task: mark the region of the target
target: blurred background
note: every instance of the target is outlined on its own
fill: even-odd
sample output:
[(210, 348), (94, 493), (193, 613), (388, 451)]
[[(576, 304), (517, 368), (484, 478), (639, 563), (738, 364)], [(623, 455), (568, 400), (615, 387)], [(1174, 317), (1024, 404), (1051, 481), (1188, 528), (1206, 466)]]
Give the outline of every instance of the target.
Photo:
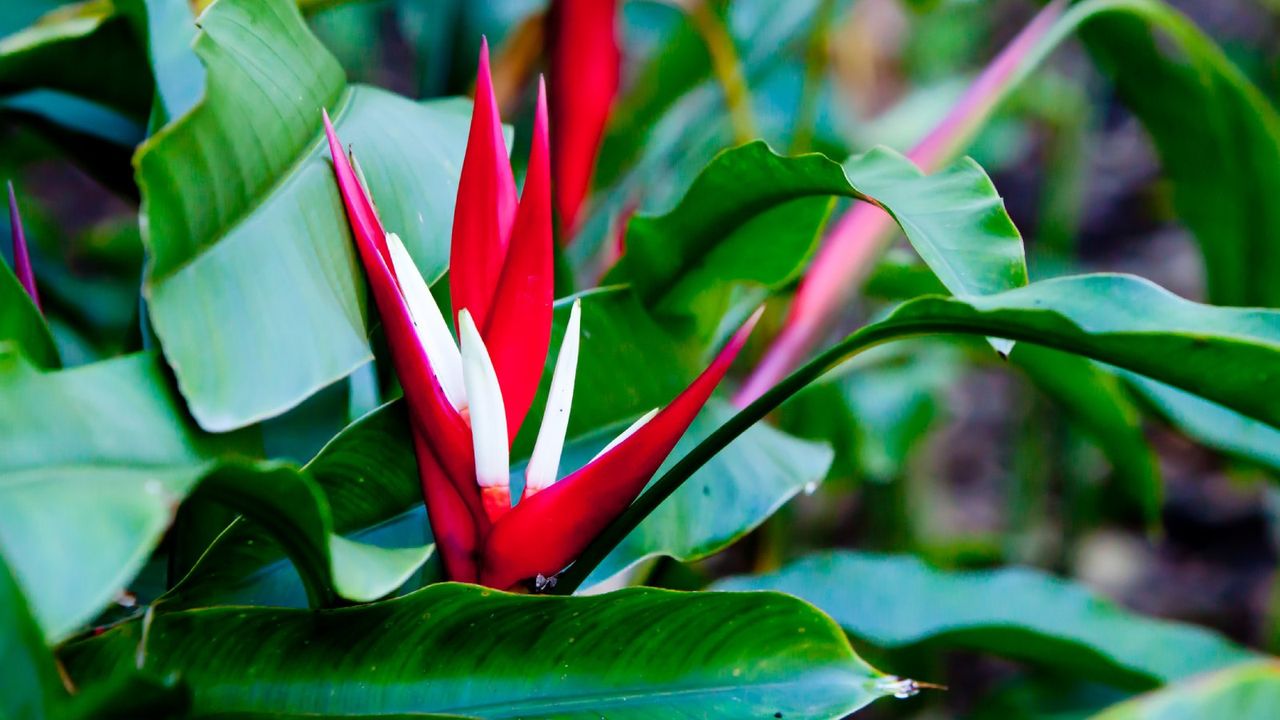
[[(980, 342), (929, 340), (876, 352), (790, 403), (778, 418), (788, 431), (833, 441), (837, 456), (830, 478), (728, 552), (692, 566), (662, 560), (649, 582), (690, 589), (726, 573), (769, 570), (807, 550), (834, 546), (911, 553), (947, 568), (1029, 564), (1069, 576), (1141, 613), (1205, 624), (1249, 645), (1280, 651), (1274, 590), (1280, 497), (1272, 483), (1280, 453), (1214, 451), (1212, 439), (1164, 421), (1171, 409), (1139, 391), (1135, 401), (1151, 410), (1142, 426), (1164, 491), (1154, 514), (1144, 511), (1143, 470), (1121, 467), (1049, 397)], [(880, 144), (906, 151), (946, 114), (975, 75), (1040, 9), (1030, 0), (676, 0), (622, 2), (623, 85), (597, 167), (597, 193), (572, 251), (584, 258), (609, 247), (626, 212), (660, 212), (672, 206), (715, 152), (760, 136), (785, 153), (820, 151), (838, 160)], [(1174, 212), (1169, 183), (1148, 134), (1079, 41), (1068, 41), (1009, 98), (966, 150), (991, 174), (1025, 240), (1033, 280), (1068, 272), (1114, 270), (1145, 276), (1188, 298), (1205, 299), (1201, 252)], [(130, 158), (150, 119), (17, 82), (26, 70), (0, 62), (0, 175), (16, 185), (45, 307), (68, 366), (144, 347), (151, 342), (136, 299), (144, 262)], [(480, 36), (488, 36), (504, 118), (516, 119), (515, 159), (524, 159), (533, 83), (541, 68), (543, 2), (536, 0), (302, 0), (310, 23), (355, 79), (421, 98), (470, 93)], [(866, 717), (1010, 717), (1017, 708), (1114, 692), (1047, 677), (989, 656), (919, 653), (892, 661), (896, 670), (950, 685), (916, 703), (874, 706)], [(1272, 0), (1173, 0), (1273, 102), (1280, 88), (1280, 4)], [(845, 332), (908, 293), (893, 252), (846, 311)], [(8, 0), (0, 5), (0, 37), (9, 36), (62, 4), (51, 0)], [(281, 454), (305, 458), (331, 427), (280, 441)], [(295, 428), (325, 413), (323, 395), (277, 422)], [(121, 89), (149, 100), (151, 88)], [(114, 57), (124, 71), (138, 58)]]

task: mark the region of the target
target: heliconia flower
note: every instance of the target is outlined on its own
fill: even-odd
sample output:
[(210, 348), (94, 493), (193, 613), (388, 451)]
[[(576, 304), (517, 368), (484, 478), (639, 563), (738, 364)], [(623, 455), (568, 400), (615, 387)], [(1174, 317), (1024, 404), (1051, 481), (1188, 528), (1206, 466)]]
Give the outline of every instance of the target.
[(7, 183), (13, 255), (14, 273), (22, 286), (38, 310), (42, 311), (37, 289), (33, 270), (31, 265), (23, 227), (12, 182)]
[(550, 166), (545, 88), (540, 86), (528, 170), (522, 195), (517, 201), (483, 47), (469, 139), (456, 203), (450, 273), (457, 343), (442, 312), (400, 238), (384, 228), (358, 167), (345, 153), (326, 112), (323, 117), (337, 183), (409, 408), (424, 495), (437, 546), (451, 579), (506, 589), (539, 576), (552, 577), (571, 563), (589, 542), (639, 495), (715, 389), (745, 341), (759, 313), (743, 325), (708, 368), (668, 406), (645, 415), (583, 467), (561, 479), (559, 469), (573, 397), (580, 344), (581, 307), (575, 300), (558, 354), (521, 497), (515, 503), (510, 488), (510, 446), (525, 419), (542, 375), (550, 343), (553, 291)]
[(552, 0), (548, 15), (547, 29), (548, 63), (552, 91), (551, 118), (553, 122), (552, 146), (554, 150), (553, 173), (557, 190), (556, 207), (564, 237), (571, 237), (576, 227), (580, 210), (589, 191), (597, 157), (619, 84), (621, 59), (616, 30), (617, 0)]
[[(851, 294), (870, 271), (875, 259), (893, 237), (897, 226), (882, 208), (868, 203), (857, 203), (835, 223), (798, 287), (784, 327), (734, 398), (736, 406), (748, 405), (795, 368), (814, 347)], [(926, 173), (935, 172), (967, 146), (1013, 84), (1039, 60), (1035, 53), (1067, 8), (1066, 0), (1051, 0), (975, 79), (949, 113), (906, 155)]]

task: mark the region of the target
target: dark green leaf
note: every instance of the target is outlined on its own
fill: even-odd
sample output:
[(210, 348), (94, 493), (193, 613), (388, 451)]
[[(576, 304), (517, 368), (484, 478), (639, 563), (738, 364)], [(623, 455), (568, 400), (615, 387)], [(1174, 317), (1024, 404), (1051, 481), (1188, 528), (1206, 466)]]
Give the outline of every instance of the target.
[(135, 120), (144, 119), (150, 106), (152, 87), (145, 56), (127, 21), (117, 13), (111, 0), (91, 0), (53, 10), (30, 27), (0, 40), (0, 95), (11, 95), (39, 88), (66, 92), (109, 107)]
[(659, 479), (588, 547), (560, 581), (561, 591), (571, 591), (618, 543), (701, 466), (744, 431), (797, 392), (849, 358), (875, 345), (906, 337), (934, 334), (976, 334), (1029, 342), (1083, 356), (1138, 373), (1194, 393), (1250, 417), (1280, 427), (1280, 408), (1272, 400), (1280, 390), (1280, 311), (1210, 307), (1182, 299), (1145, 280), (1126, 275), (1100, 274), (1058, 278), (993, 295), (966, 298), (923, 297), (903, 304), (883, 320), (863, 327), (783, 380), (727, 422)]
[[(764, 424), (749, 429), (742, 437), (719, 454), (632, 532), (593, 574), (588, 583), (602, 581), (641, 560), (661, 555), (684, 561), (697, 560), (720, 551), (759, 525), (801, 490), (811, 489), (826, 476), (834, 455), (827, 444), (800, 440)], [(663, 467), (668, 468), (735, 413), (734, 408), (723, 401), (713, 400), (694, 422)]]
[(13, 576), (4, 557), (0, 554), (0, 666), (5, 669), (0, 675), (0, 716), (7, 718), (42, 718), (51, 714), (51, 708), (65, 695), (52, 653), (45, 644), (44, 637), (30, 611), (26, 599)]
[(313, 713), (333, 716), (433, 712), (496, 718), (578, 718), (727, 717), (841, 718), (883, 695), (881, 674), (858, 659), (837, 626), (810, 606), (782, 594), (678, 593), (645, 589), (581, 598), (511, 595), (469, 586), (440, 583), (403, 598), (345, 610), (325, 611), (231, 608), (156, 614), (145, 627), (136, 621), (69, 648), (64, 657), (73, 680), (99, 677), (136, 658), (152, 673), (178, 672), (193, 690), (193, 713)]
[(1280, 209), (1268, 190), (1280, 184), (1280, 118), (1269, 101), (1204, 33), (1179, 12), (1156, 0), (1094, 0), (1076, 5), (1062, 21), (1065, 31), (1078, 24), (1090, 53), (1113, 78), (1124, 103), (1139, 117), (1154, 141), (1172, 184), (1174, 207), (1199, 242), (1205, 261), (1209, 300), (1218, 304), (1280, 306), (1280, 241)]
[(824, 610), (853, 636), (887, 650), (922, 645), (940, 649), (960, 648), (998, 654), (1122, 685), (1148, 687), (1249, 660), (1256, 655), (1205, 629), (1135, 615), (1075, 584), (1030, 569), (1012, 568), (988, 571), (949, 572), (929, 567), (914, 557), (848, 552), (835, 552), (804, 558), (771, 575), (724, 579), (713, 587), (724, 590), (773, 590), (797, 595)]
[(1045, 393), (1101, 448), (1113, 467), (1119, 487), (1152, 527), (1159, 522), (1163, 498), (1163, 488), (1156, 459), (1143, 434), (1140, 412), (1126, 394), (1120, 382), (1113, 374), (1084, 358), (1036, 345), (1018, 345), (1010, 356), (1011, 361), (1029, 375), (1038, 390)]
[(45, 640), (7, 563), (0, 555), (0, 666), (5, 669), (0, 675), (0, 717), (15, 720), (42, 720), (46, 718), (97, 720), (118, 718), (165, 717), (184, 711), (187, 705), (187, 696), (172, 680), (158, 681), (124, 666), (85, 687), (77, 688), (74, 697), (68, 694), (51, 649), (46, 646)]

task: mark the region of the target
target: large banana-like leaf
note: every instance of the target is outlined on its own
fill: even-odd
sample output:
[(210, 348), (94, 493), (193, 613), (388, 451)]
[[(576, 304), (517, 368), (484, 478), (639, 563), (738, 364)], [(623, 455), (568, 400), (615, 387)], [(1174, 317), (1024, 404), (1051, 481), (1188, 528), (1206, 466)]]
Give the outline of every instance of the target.
[(722, 590), (771, 590), (793, 594), (815, 604), (854, 636), (885, 650), (921, 646), (938, 649), (961, 648), (993, 653), (1123, 686), (1144, 688), (1254, 659), (1258, 656), (1212, 632), (1197, 627), (1137, 616), (1073, 583), (1025, 567), (986, 571), (952, 572), (931, 568), (915, 557), (848, 552), (834, 552), (806, 557), (772, 574), (728, 578), (715, 583)]
[(587, 548), (562, 579), (558, 591), (571, 591), (632, 530), (699, 467), (781, 403), (847, 359), (875, 345), (908, 337), (936, 334), (984, 335), (1037, 344), (1123, 368), (1193, 393), (1253, 419), (1280, 427), (1280, 406), (1273, 402), (1280, 389), (1280, 311), (1213, 307), (1185, 300), (1143, 279), (1116, 273), (1055, 278), (998, 294), (965, 298), (926, 296), (905, 303), (882, 320), (863, 327), (792, 374), (723, 425), (659, 479)]
[(142, 671), (179, 675), (192, 690), (194, 714), (245, 713), (314, 714), (327, 717), (441, 713), (488, 718), (744, 718), (749, 717), (840, 718), (893, 691), (892, 681), (859, 659), (836, 624), (804, 602), (776, 593), (681, 593), (644, 589), (583, 598), (514, 595), (446, 582), (391, 601), (335, 611), (221, 608), (155, 614), (145, 624), (137, 620), (70, 647), (62, 655), (71, 676), (78, 683), (106, 677), (123, 664), (140, 663)]
[(47, 638), (63, 638), (88, 621), (120, 592), (139, 570), (171, 522), (179, 503), (192, 492), (208, 496), (259, 522), (293, 559), (315, 604), (331, 603), (340, 597), (367, 602), (393, 591), (425, 560), (430, 548), (381, 549), (346, 540), (335, 532), (328, 503), (308, 475), (287, 464), (235, 459), (235, 438), (212, 438), (194, 430), (170, 389), (158, 357), (147, 353), (59, 372), (42, 374), (12, 354), (0, 357), (0, 404), (15, 411), (0, 416), (0, 550), (9, 561)]
[(679, 316), (687, 312), (690, 300), (712, 289), (750, 281), (773, 289), (795, 278), (819, 239), (793, 214), (813, 212), (805, 200), (847, 196), (879, 205), (893, 216), (924, 260), (949, 290), (958, 295), (987, 294), (1025, 285), (1027, 274), (1021, 239), (987, 175), (969, 159), (935, 175), (924, 175), (907, 158), (882, 147), (839, 164), (817, 153), (789, 158), (775, 154), (765, 143), (757, 142), (720, 153), (699, 175), (678, 206), (663, 216), (634, 218), (628, 228), (626, 253), (606, 279), (633, 284), (641, 300), (661, 313)]
[(400, 234), (427, 277), (438, 277), (445, 268), (456, 183), (467, 132), (467, 105), (456, 100), (419, 104), (374, 88), (348, 86), (337, 62), (308, 30), (295, 5), (287, 0), (218, 0), (202, 14), (194, 48), (208, 75), (203, 97), (194, 109), (150, 138), (136, 155), (137, 179), (143, 198), (144, 240), (152, 257), (144, 287), (156, 333), (195, 418), (206, 429), (227, 431), (282, 412), (369, 360), (362, 281), (321, 133), (321, 108), (328, 108), (344, 141), (357, 153), (387, 228)]
[[(763, 521), (787, 499), (823, 478), (831, 461), (831, 451), (823, 444), (801, 441), (763, 425), (752, 430), (703, 469), (692, 483), (671, 499), (611, 556), (595, 579), (604, 579), (646, 557), (665, 555), (692, 561), (721, 549)], [(692, 359), (679, 357), (677, 346), (656, 326), (627, 290), (607, 289), (582, 293), (582, 344), (568, 440), (561, 466), (562, 475), (588, 460), (637, 416), (666, 403), (692, 374)], [(373, 412), (342, 431), (304, 468), (316, 481), (332, 509), (336, 532), (361, 541), (389, 548), (430, 542), (407, 417), (399, 400)], [(241, 522), (218, 538), (192, 573), (162, 601), (173, 607), (205, 607), (217, 604), (303, 605), (308, 600), (293, 565), (260, 524)], [(674, 451), (669, 466), (733, 414), (725, 404), (714, 400)], [(513, 485), (520, 488), (531, 442), (516, 441)], [(572, 298), (557, 304), (552, 346), (560, 344), (572, 302)], [(545, 403), (545, 386), (529, 416), (538, 418)], [(430, 570), (418, 583), (436, 577)]]

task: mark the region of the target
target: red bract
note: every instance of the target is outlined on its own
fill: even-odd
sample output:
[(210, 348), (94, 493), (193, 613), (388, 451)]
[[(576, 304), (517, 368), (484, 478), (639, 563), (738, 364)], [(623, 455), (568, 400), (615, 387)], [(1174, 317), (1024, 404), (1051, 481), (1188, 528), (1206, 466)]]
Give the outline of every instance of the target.
[(557, 482), (576, 374), (581, 316), (580, 303), (574, 303), (552, 377), (548, 399), (526, 475), (524, 496), (513, 506), (510, 491), (509, 450), (537, 391), (548, 350), (552, 321), (553, 279), (550, 167), (545, 88), (540, 87), (527, 177), (522, 197), (517, 201), (483, 48), (475, 107), (455, 212), (450, 272), (458, 343), (399, 237), (384, 230), (372, 201), (325, 114), (325, 126), (340, 192), (410, 410), (421, 479), (436, 543), (451, 579), (508, 588), (534, 577), (554, 575), (574, 560), (587, 543), (635, 499), (678, 441), (724, 375), (755, 321), (747, 322), (697, 380), (662, 411), (647, 414), (584, 467)]
[(553, 121), (554, 175), (557, 191), (557, 209), (564, 237), (569, 237), (576, 227), (579, 211), (589, 191), (596, 160), (619, 83), (620, 56), (615, 27), (617, 0), (552, 0), (547, 25), (552, 98), (551, 117)]
[(8, 194), (14, 269), (15, 275), (38, 310), (42, 310), (35, 281), (34, 274), (30, 261), (23, 227), (12, 182), (7, 184)]

